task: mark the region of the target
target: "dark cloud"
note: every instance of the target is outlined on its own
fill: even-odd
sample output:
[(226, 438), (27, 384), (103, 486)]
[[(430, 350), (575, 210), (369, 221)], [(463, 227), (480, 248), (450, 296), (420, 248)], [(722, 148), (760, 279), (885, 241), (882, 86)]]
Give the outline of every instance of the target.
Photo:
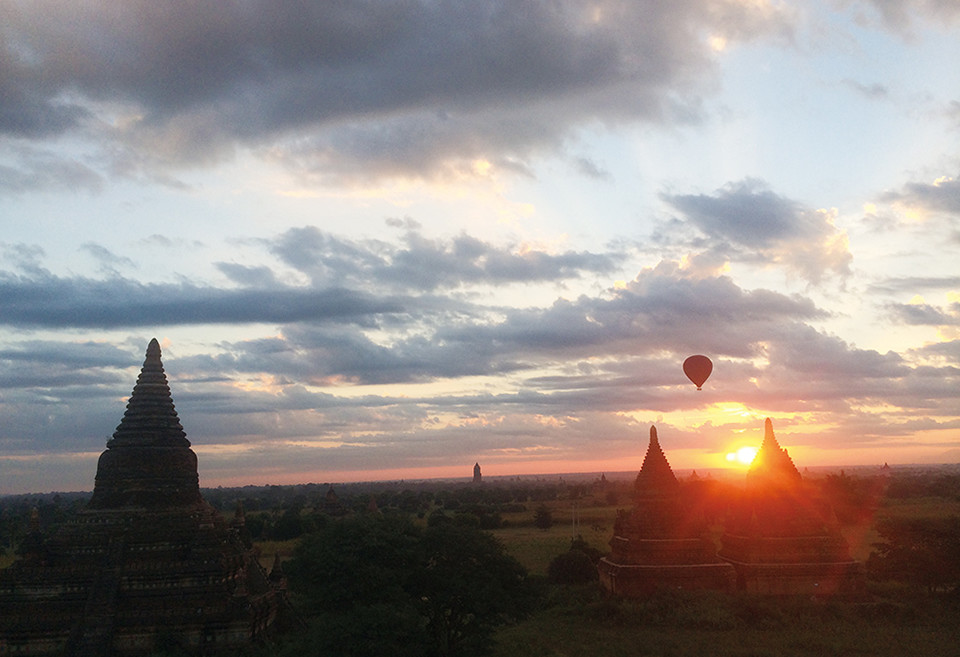
[(894, 320), (903, 323), (913, 325), (946, 326), (955, 326), (960, 325), (960, 303), (952, 303), (949, 307), (944, 308), (924, 303), (912, 303), (908, 304), (890, 303), (887, 307)]
[(578, 278), (585, 273), (612, 273), (623, 261), (626, 255), (618, 252), (596, 253), (568, 251), (557, 255), (536, 250), (497, 246), (463, 233), (451, 240), (434, 240), (426, 238), (417, 230), (410, 230), (403, 237), (401, 246), (379, 241), (358, 242), (335, 237), (311, 226), (289, 230), (274, 241), (271, 248), (285, 263), (308, 275), (316, 285), (362, 284), (371, 282), (392, 288), (409, 288), (426, 291), (456, 288), (465, 285), (547, 282)]
[(274, 273), (269, 267), (263, 266), (250, 266), (234, 263), (219, 262), (214, 264), (218, 269), (233, 282), (246, 287), (253, 287), (268, 288), (276, 286), (278, 282)]
[(682, 213), (684, 217), (710, 239), (731, 245), (734, 251), (744, 250), (771, 263), (780, 263), (814, 283), (830, 272), (845, 277), (850, 273), (851, 256), (845, 234), (837, 229), (829, 212), (809, 209), (772, 191), (760, 180), (747, 180), (729, 184), (710, 195), (679, 195), (663, 194), (661, 198)]
[[(10, 148), (8, 152), (13, 156), (9, 164), (0, 164), (0, 194), (17, 194), (39, 191), (101, 192), (105, 183), (103, 175), (90, 166), (77, 160), (37, 150), (22, 148)], [(0, 103), (0, 109), (6, 103)]]
[(931, 356), (945, 359), (956, 366), (960, 366), (960, 338), (953, 340), (927, 345), (914, 351), (924, 356)]
[[(293, 286), (281, 283), (272, 268), (221, 262), (214, 265), (236, 286), (218, 287), (185, 282), (177, 284), (143, 283), (118, 275), (117, 266), (131, 267), (133, 263), (92, 242), (80, 247), (102, 262), (107, 278), (57, 277), (42, 267), (43, 251), (26, 245), (9, 245), (4, 248), (23, 274), (0, 273), (0, 323), (20, 327), (64, 327), (101, 328), (143, 326), (169, 326), (189, 324), (322, 322), (375, 325), (388, 315), (407, 313), (443, 316), (447, 313), (476, 312), (467, 304), (445, 297), (431, 298), (430, 293), (468, 285), (491, 286), (515, 283), (559, 282), (589, 273), (609, 273), (625, 258), (622, 253), (567, 252), (558, 254), (496, 246), (462, 233), (451, 240), (429, 240), (413, 229), (405, 234), (402, 246), (378, 241), (352, 241), (326, 234), (312, 226), (288, 231), (267, 245), (282, 262), (310, 276), (310, 286)], [(169, 240), (155, 236), (153, 242), (168, 247)]]
[(909, 183), (900, 191), (889, 192), (882, 196), (883, 201), (902, 203), (912, 206), (916, 206), (927, 210), (944, 212), (960, 216), (960, 180), (946, 177), (932, 184), (922, 183)]
[(56, 277), (48, 273), (41, 276), (23, 277), (0, 273), (0, 321), (8, 326), (31, 327), (70, 327), (99, 328), (196, 324), (309, 321), (373, 324), (380, 315), (405, 311), (400, 300), (379, 298), (360, 292), (336, 288), (222, 289), (184, 284), (144, 284), (127, 279), (116, 278), (104, 280)]
[(387, 384), (518, 373), (546, 366), (557, 366), (575, 359), (616, 361), (656, 352), (725, 354), (748, 358), (759, 354), (759, 343), (778, 337), (781, 325), (824, 317), (824, 313), (808, 300), (763, 290), (743, 291), (728, 278), (688, 279), (675, 266), (665, 265), (642, 273), (626, 289), (612, 291), (604, 297), (583, 296), (574, 301), (560, 300), (547, 308), (500, 309), (491, 314), (478, 306), (454, 313), (440, 306), (423, 313), (422, 320), (405, 314), (407, 320), (392, 327), (398, 332), (385, 342), (352, 329), (303, 323), (286, 326), (281, 337), (231, 344), (227, 355), (195, 363), (200, 372), (269, 372), (275, 377), (317, 385), (346, 382), (358, 384)]
[(517, 163), (542, 149), (555, 149), (576, 126), (590, 120), (684, 121), (697, 114), (698, 94), (709, 73), (710, 51), (701, 35), (719, 34), (731, 41), (790, 36), (792, 17), (772, 6), (759, 11), (730, 0), (661, 3), (606, 0), (586, 6), (576, 2), (516, 4), (494, 0), (438, 2), (354, 0), (310, 6), (291, 2), (152, 3), (142, 1), (77, 3), (53, 1), (0, 6), (0, 80), (4, 80), (0, 131), (20, 137), (41, 138), (79, 130), (130, 148), (152, 168), (206, 162), (230, 154), (233, 142), (268, 147), (271, 155), (306, 170), (323, 172), (424, 174), (475, 158)]

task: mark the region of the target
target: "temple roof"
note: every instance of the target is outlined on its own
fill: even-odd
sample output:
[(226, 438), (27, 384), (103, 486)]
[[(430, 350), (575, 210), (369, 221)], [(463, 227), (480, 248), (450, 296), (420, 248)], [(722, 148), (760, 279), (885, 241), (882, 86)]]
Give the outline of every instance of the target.
[(147, 347), (146, 356), (142, 369), (129, 399), (125, 413), (111, 440), (107, 443), (108, 447), (132, 444), (156, 444), (189, 447), (190, 445), (176, 412), (167, 380), (161, 360), (161, 350), (158, 342), (154, 337)]
[(747, 481), (761, 479), (765, 481), (778, 480), (784, 482), (798, 482), (802, 479), (801, 475), (789, 455), (786, 449), (781, 448), (774, 434), (771, 419), (767, 418), (765, 422), (765, 435), (762, 443), (747, 473)]
[(671, 492), (678, 486), (678, 482), (659, 443), (656, 427), (651, 425), (650, 432), (650, 440), (643, 464), (637, 476), (635, 484), (638, 493), (648, 495), (656, 495)]
[(201, 503), (198, 483), (197, 460), (177, 415), (162, 363), (159, 342), (154, 338), (148, 345), (144, 364), (127, 404), (125, 413), (99, 460), (93, 497), (89, 506), (98, 509), (132, 506), (150, 507)]

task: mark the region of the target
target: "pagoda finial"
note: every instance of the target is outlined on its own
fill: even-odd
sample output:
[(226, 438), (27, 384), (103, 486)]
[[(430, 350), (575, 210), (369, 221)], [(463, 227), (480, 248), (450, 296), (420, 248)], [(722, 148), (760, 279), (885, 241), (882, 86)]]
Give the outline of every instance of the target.
[(765, 429), (764, 442), (771, 441), (775, 444), (777, 444), (773, 429), (772, 422), (771, 418), (767, 417), (765, 420)]

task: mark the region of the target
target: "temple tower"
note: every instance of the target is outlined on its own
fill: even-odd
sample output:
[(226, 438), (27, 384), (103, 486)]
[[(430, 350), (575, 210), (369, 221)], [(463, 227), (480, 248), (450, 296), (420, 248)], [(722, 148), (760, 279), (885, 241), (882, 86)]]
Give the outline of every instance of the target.
[(478, 484), (482, 482), (482, 477), (481, 468), (478, 462), (474, 464), (473, 473), (473, 483)]
[(120, 423), (99, 460), (94, 493), (86, 510), (48, 537), (33, 536), (39, 543), (30, 559), (22, 559), (0, 573), (0, 645), (13, 654), (81, 656), (146, 655), (156, 651), (163, 642), (195, 655), (234, 652), (270, 630), (287, 607), (282, 587), (259, 564), (245, 528), (242, 507), (230, 525), (200, 495), (196, 458), (176, 413), (162, 364), (159, 343), (151, 340), (141, 372)]
[(780, 446), (774, 434), (771, 420), (767, 417), (763, 442), (747, 474), (744, 495), (735, 515), (728, 523), (721, 541), (720, 557), (734, 566), (737, 573), (737, 588), (745, 592), (779, 595), (854, 595), (863, 588), (862, 566), (850, 557), (849, 548), (826, 501), (819, 500), (804, 486), (801, 475), (786, 450)]
[(114, 509), (128, 507), (154, 508), (201, 504), (196, 455), (192, 450), (177, 415), (161, 360), (161, 350), (157, 339), (152, 339), (148, 346), (142, 370), (127, 404), (126, 412), (99, 460), (93, 496), (89, 504), (90, 509)]
[(659, 443), (656, 427), (651, 427), (649, 444), (641, 469), (636, 478), (634, 507), (630, 512), (619, 510), (611, 543), (611, 554), (599, 561), (600, 582), (609, 593), (625, 597), (637, 597), (650, 594), (659, 589), (704, 589), (731, 590), (734, 582), (734, 570), (729, 564), (718, 559), (715, 546), (708, 535), (705, 520), (692, 508)]

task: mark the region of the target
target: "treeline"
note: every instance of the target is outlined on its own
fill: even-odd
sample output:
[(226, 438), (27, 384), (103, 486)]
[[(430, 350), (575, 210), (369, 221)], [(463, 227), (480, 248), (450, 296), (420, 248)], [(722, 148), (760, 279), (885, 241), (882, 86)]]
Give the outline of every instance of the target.
[(561, 482), (530, 481), (475, 485), (471, 483), (427, 482), (410, 485), (391, 483), (289, 486), (205, 490), (204, 498), (223, 513), (230, 513), (241, 507), (245, 511), (247, 529), (254, 540), (291, 540), (323, 527), (330, 519), (364, 513), (372, 509), (388, 513), (399, 513), (427, 519), (431, 525), (446, 519), (454, 520), (459, 524), (485, 529), (495, 529), (507, 526), (502, 514), (524, 512), (530, 504), (559, 499), (580, 499), (592, 490), (589, 484), (565, 484)]

